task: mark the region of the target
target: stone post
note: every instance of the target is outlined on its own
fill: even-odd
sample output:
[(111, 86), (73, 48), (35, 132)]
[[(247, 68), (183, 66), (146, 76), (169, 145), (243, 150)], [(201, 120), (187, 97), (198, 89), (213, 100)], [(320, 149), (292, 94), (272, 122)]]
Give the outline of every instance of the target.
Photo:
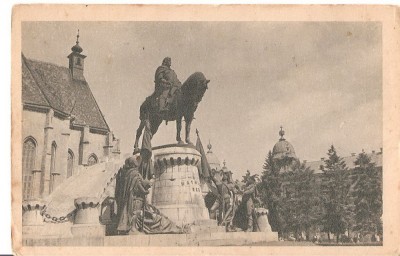
[(271, 227), (268, 220), (268, 210), (264, 208), (256, 208), (255, 211), (256, 211), (258, 227), (258, 231), (265, 232), (272, 232)]
[(155, 179), (152, 194), (152, 204), (156, 206), (160, 211), (178, 225), (193, 223), (198, 220), (209, 220), (209, 214), (204, 202), (200, 185), (200, 181), (197, 166), (198, 163), (201, 159), (201, 155), (193, 146), (185, 145), (168, 145), (154, 148), (153, 148), (156, 178)]
[(74, 220), (74, 224), (71, 229), (71, 233), (75, 236), (95, 237), (104, 236), (105, 234), (105, 227), (99, 223), (99, 218), (100, 214), (99, 213), (99, 199), (92, 197), (81, 197), (74, 200), (74, 203), (76, 208), (76, 212)]
[(41, 212), (44, 208), (45, 207), (45, 203), (44, 202), (40, 200), (36, 200), (32, 199), (33, 200), (28, 200), (23, 202), (22, 205), (22, 217), (23, 235), (39, 235), (42, 233), (42, 229), (44, 225), (43, 216), (42, 218)]

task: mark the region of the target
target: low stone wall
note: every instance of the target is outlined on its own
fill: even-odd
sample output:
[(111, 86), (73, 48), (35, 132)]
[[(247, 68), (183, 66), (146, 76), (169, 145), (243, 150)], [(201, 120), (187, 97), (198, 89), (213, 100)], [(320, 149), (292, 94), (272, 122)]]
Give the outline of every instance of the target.
[(104, 237), (64, 237), (62, 238), (42, 238), (38, 239), (30, 238), (24, 238), (23, 241), (23, 245), (26, 246), (103, 246), (104, 244)]
[(22, 243), (26, 246), (112, 246), (192, 246), (213, 246), (248, 245), (259, 242), (278, 241), (278, 234), (274, 232), (232, 232), (228, 233), (224, 232), (217, 232), (215, 233), (185, 234), (170, 234), (148, 235), (137, 235), (115, 236), (91, 237), (84, 237), (35, 239), (24, 239)]

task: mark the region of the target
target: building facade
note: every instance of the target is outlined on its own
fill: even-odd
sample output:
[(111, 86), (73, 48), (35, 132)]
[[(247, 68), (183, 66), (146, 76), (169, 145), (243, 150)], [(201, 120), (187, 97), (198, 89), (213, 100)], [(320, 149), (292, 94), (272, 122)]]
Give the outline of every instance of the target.
[[(332, 208), (326, 208), (320, 196), (323, 195), (326, 184), (325, 182), (328, 176), (324, 173), (326, 157), (316, 161), (300, 161), (296, 155), (293, 145), (283, 137), (284, 132), (282, 128), (279, 134), (281, 138), (274, 146), (272, 152), (272, 158), (274, 162), (279, 169), (279, 190), (277, 194), (279, 198), (278, 202), (287, 208), (278, 208), (274, 206), (270, 209), (273, 215), (276, 230), (282, 232), (282, 236), (290, 236), (285, 229), (283, 222), (277, 221), (282, 218), (287, 224), (294, 220), (292, 219), (283, 213), (290, 210), (289, 204), (293, 203), (294, 198), (299, 202), (303, 202), (298, 193), (299, 183), (291, 177), (290, 172), (300, 168), (312, 171), (312, 176), (301, 181), (307, 188), (307, 182), (311, 183), (313, 191), (309, 193), (309, 206), (315, 213), (320, 214), (318, 217), (324, 216), (320, 209), (334, 209)], [(355, 161), (360, 158), (360, 154), (353, 153), (349, 156), (339, 157), (344, 163), (348, 172), (346, 176), (347, 180), (341, 180), (341, 182), (349, 182), (349, 190), (346, 195), (350, 200), (354, 200), (352, 193), (356, 191), (356, 186), (360, 181), (362, 173), (365, 169), (360, 168), (359, 161)], [(301, 234), (302, 238), (310, 237), (315, 235), (323, 240), (328, 239), (332, 234), (327, 234), (324, 230), (324, 222), (320, 220), (314, 220), (307, 230), (303, 229)], [(378, 151), (373, 151), (369, 153), (362, 151), (363, 155), (370, 160), (374, 167), (377, 174), (378, 183), (382, 191), (382, 159), (383, 154), (382, 148)], [(351, 224), (347, 228), (346, 235), (353, 237)], [(290, 232), (292, 234), (296, 231), (292, 226)]]
[(27, 58), (22, 53), (22, 139), (23, 200), (42, 198), (48, 195), (62, 182), (76, 173), (80, 166), (87, 166), (119, 157), (119, 140), (115, 138), (106, 121), (98, 105), (84, 76), (84, 60), (86, 56), (82, 54), (83, 49), (79, 45), (79, 34), (76, 43), (71, 49), (72, 53), (68, 56), (69, 64), (68, 68)]

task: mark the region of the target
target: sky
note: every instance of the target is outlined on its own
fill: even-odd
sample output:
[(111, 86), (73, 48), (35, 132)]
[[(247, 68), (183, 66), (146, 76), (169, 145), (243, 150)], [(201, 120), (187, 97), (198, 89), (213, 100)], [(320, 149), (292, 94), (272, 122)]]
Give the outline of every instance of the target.
[[(213, 151), (222, 163), (224, 160), (237, 178), (247, 170), (260, 174), (266, 156), (280, 138), (278, 134), (281, 124), (286, 132), (285, 138), (294, 146), (297, 156), (302, 160), (313, 161), (325, 156), (332, 143), (342, 157), (363, 151), (381, 150), (382, 144), (382, 47), (381, 24), (376, 22), (24, 22), (22, 28), (22, 50), (26, 57), (53, 63), (67, 67), (70, 48), (75, 44), (78, 27), (80, 31), (80, 44), (86, 57), (84, 75), (110, 127), (121, 142), (122, 153), (132, 152), (136, 130), (139, 124), (139, 106), (154, 89), (154, 72), (166, 56), (172, 57), (172, 66), (182, 83), (192, 73), (201, 70), (210, 81), (209, 87), (195, 114), (195, 119), (192, 124), (191, 141), (196, 142), (195, 128), (198, 129), (204, 146), (211, 142)], [(167, 126), (163, 123), (152, 141), (153, 146), (175, 143), (175, 122), (169, 122)]]

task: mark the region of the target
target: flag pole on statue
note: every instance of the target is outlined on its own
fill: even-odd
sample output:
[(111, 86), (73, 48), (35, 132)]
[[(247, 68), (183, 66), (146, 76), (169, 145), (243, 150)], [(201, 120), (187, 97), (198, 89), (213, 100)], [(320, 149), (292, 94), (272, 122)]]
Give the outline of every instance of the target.
[(198, 129), (196, 129), (197, 138), (196, 145), (196, 150), (198, 150), (200, 152), (201, 156), (201, 162), (200, 169), (201, 169), (200, 173), (204, 179), (205, 178), (210, 177), (210, 173), (211, 169), (206, 157), (206, 153), (205, 152), (200, 138)]

